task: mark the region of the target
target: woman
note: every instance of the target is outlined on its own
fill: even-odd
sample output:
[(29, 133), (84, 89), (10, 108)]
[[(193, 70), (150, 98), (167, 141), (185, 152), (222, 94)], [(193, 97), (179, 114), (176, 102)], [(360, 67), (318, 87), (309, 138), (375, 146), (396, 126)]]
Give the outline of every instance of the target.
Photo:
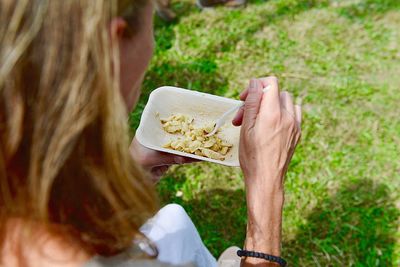
[[(0, 193), (0, 266), (15, 267), (50, 266), (59, 267), (69, 266), (165, 266), (147, 255), (154, 253), (151, 244), (139, 229), (158, 209), (154, 187), (150, 181), (172, 163), (182, 163), (186, 160), (144, 149), (134, 142), (130, 153), (126, 122), (127, 112), (137, 101), (141, 82), (153, 50), (152, 27), (152, 7), (148, 0), (86, 0), (53, 1), (47, 0), (0, 0)], [(276, 78), (252, 79), (248, 88), (241, 96), (246, 103), (232, 123), (241, 125), (240, 160), (245, 179), (248, 211), (248, 223), (245, 249), (280, 256), (281, 224), (283, 200), (283, 178), (300, 135), (300, 108), (294, 106), (290, 94), (279, 92)], [(276, 266), (271, 261), (250, 257), (242, 257), (242, 266)], [(273, 88), (263, 95), (261, 89), (269, 84)]]

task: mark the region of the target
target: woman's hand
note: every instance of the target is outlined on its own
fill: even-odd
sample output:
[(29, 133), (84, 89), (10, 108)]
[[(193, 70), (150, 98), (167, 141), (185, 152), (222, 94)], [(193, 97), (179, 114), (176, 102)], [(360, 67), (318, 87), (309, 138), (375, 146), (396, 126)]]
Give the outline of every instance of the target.
[[(233, 122), (234, 125), (242, 125), (241, 132), (239, 155), (240, 162), (245, 178), (246, 192), (248, 211), (248, 225), (245, 246), (247, 250), (253, 250), (279, 256), (280, 252), (282, 209), (284, 200), (283, 189), (283, 182), (286, 171), (300, 137), (301, 109), (293, 104), (293, 100), (290, 94), (286, 92), (279, 93), (278, 82), (274, 76), (266, 78), (251, 80), (249, 88), (241, 94), (241, 99), (246, 101), (243, 109), (239, 111)], [(252, 264), (262, 264), (259, 266), (269, 266), (266, 261), (248, 258), (243, 261), (245, 267)], [(263, 94), (262, 89), (269, 85), (271, 89)]]
[(196, 162), (199, 160), (176, 155), (164, 152), (157, 151), (147, 148), (142, 145), (134, 138), (131, 143), (130, 150), (131, 154), (135, 161), (139, 163), (145, 170), (149, 171), (152, 175), (152, 181), (156, 183), (160, 180), (161, 176), (166, 172), (171, 165), (178, 164), (182, 164)]
[[(282, 180), (300, 137), (301, 110), (300, 106), (294, 106), (292, 96), (287, 92), (279, 92), (278, 83), (276, 77), (269, 77), (267, 78), (251, 80), (249, 88), (241, 94), (241, 98), (245, 101), (245, 106), (238, 113), (233, 122), (235, 125), (242, 124), (240, 146), (240, 161), (245, 176), (256, 177), (261, 176), (272, 171), (280, 173), (279, 177), (270, 177), (276, 179), (270, 180), (272, 188), (277, 188), (282, 185)], [(268, 92), (263, 93), (262, 89), (269, 85), (272, 87)]]

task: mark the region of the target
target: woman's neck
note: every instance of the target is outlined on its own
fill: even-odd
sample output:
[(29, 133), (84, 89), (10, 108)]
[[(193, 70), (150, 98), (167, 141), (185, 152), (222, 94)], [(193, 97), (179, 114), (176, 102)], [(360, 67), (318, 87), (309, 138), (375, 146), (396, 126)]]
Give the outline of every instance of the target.
[(0, 260), (0, 267), (15, 267), (75, 267), (82, 266), (91, 256), (79, 245), (80, 244), (64, 231), (58, 231), (57, 226), (52, 227), (52, 232), (46, 225), (21, 219), (8, 219), (4, 228), (4, 238), (2, 244)]

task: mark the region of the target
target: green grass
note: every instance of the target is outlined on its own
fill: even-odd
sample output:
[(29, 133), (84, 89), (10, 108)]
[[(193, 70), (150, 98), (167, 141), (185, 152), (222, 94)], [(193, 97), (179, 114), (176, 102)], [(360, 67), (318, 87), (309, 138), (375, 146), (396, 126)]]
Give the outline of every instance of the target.
[[(283, 229), (283, 256), (294, 266), (400, 266), (399, 206), (400, 162), (400, 0), (253, 0), (243, 9), (220, 8), (201, 12), (194, 5), (193, 1), (173, 1), (173, 8), (179, 15), (179, 21), (169, 24), (156, 20), (156, 51), (143, 85), (143, 94), (138, 107), (132, 114), (130, 122), (135, 129), (150, 91), (162, 85), (173, 85), (235, 98), (246, 85), (249, 79), (273, 74), (279, 77), (281, 88), (289, 91), (302, 100), (304, 113), (303, 136), (286, 177), (286, 198)], [(245, 234), (246, 211), (241, 170), (207, 163), (197, 163), (172, 168), (158, 186), (163, 203), (175, 202), (183, 205), (193, 219), (206, 245), (216, 257), (229, 245), (242, 245)], [(176, 196), (177, 191), (184, 193), (180, 198)]]

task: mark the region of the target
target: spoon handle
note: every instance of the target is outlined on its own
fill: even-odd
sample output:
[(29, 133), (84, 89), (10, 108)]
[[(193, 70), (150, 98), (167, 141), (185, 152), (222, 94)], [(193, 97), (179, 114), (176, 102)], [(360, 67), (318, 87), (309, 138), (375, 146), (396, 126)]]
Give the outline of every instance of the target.
[(242, 107), (243, 107), (245, 102), (244, 101), (240, 101), (242, 102), (236, 106), (233, 107), (224, 113), (218, 120), (219, 121), (224, 122), (228, 116), (229, 116), (233, 113), (237, 111)]
[[(214, 135), (221, 126), (225, 123), (227, 118), (233, 113), (237, 111), (243, 106), (244, 106), (245, 101), (241, 101), (241, 103), (236, 106), (233, 107), (227, 111), (217, 120), (215, 125), (213, 131), (206, 135), (206, 136), (210, 136)], [(271, 87), (270, 84), (263, 89), (263, 93), (267, 92)]]
[[(242, 107), (243, 107), (245, 102), (243, 101), (241, 101), (241, 103), (234, 107), (233, 107), (224, 113), (218, 120), (219, 121), (225, 121), (227, 117), (233, 113), (234, 112), (238, 110)], [(263, 89), (263, 93), (267, 92), (271, 87), (271, 85), (269, 85), (264, 88)]]

